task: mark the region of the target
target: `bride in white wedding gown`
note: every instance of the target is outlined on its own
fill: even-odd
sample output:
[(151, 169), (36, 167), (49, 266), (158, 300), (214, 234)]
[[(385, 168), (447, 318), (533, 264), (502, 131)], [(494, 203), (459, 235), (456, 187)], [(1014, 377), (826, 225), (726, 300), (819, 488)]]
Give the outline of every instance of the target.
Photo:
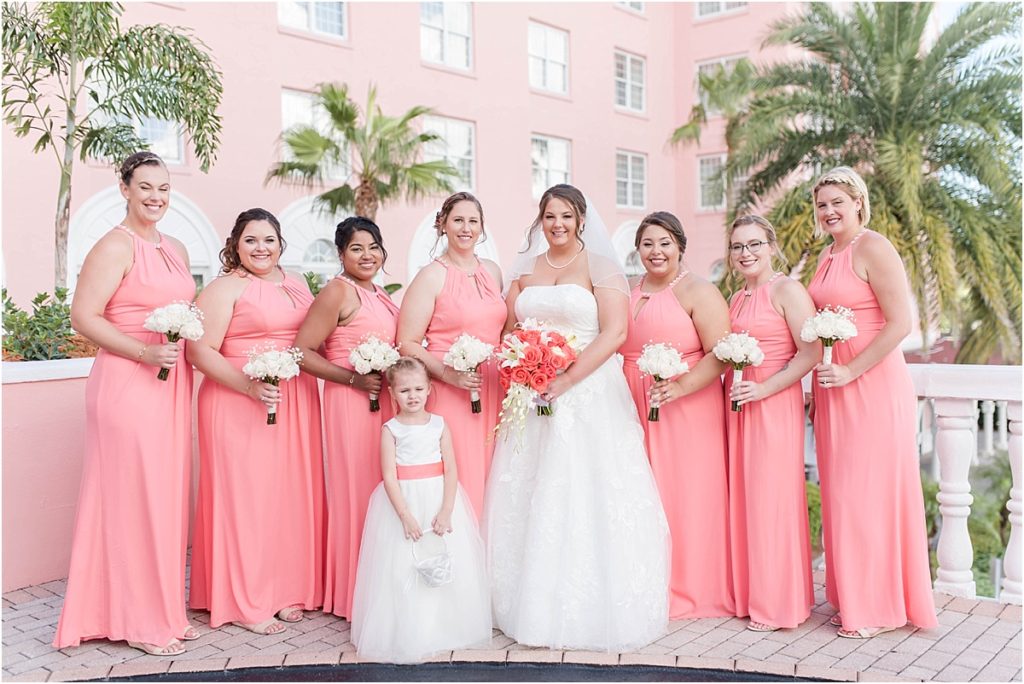
[(531, 317), (548, 327), (575, 334), (586, 347), (572, 366), (552, 382), (543, 397), (553, 403), (550, 417), (528, 412), (523, 439), (499, 437), (487, 485), (482, 529), (486, 537), (496, 626), (521, 644), (615, 652), (636, 649), (662, 636), (668, 623), (669, 537), (667, 523), (643, 445), (643, 433), (616, 352), (625, 338), (629, 316), (627, 282), (598, 216), (587, 220), (585, 197), (575, 187), (560, 184), (549, 189), (541, 199), (539, 216), (530, 233), (530, 246), (514, 268), (507, 298), (510, 314), (508, 326)]

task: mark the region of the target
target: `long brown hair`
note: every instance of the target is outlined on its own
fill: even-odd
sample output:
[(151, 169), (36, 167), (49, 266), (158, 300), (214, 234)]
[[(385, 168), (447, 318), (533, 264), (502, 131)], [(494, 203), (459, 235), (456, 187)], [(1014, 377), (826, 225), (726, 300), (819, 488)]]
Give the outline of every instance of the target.
[(242, 268), (238, 251), (238, 244), (247, 225), (254, 221), (267, 221), (274, 229), (281, 246), (282, 255), (287, 245), (282, 235), (280, 223), (273, 214), (263, 208), (252, 208), (239, 214), (219, 256), (222, 265), (222, 272), (227, 273)]

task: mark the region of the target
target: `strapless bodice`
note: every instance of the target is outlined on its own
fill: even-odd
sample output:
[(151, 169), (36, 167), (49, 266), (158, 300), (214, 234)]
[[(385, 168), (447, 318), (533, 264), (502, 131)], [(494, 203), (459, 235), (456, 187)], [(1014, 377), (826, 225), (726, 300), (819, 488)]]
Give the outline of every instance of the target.
[(592, 292), (579, 285), (573, 284), (527, 286), (516, 298), (515, 308), (517, 320), (522, 321), (528, 318), (536, 319), (544, 328), (552, 328), (563, 333), (573, 333), (582, 345), (590, 344), (599, 334), (599, 323), (597, 302)]

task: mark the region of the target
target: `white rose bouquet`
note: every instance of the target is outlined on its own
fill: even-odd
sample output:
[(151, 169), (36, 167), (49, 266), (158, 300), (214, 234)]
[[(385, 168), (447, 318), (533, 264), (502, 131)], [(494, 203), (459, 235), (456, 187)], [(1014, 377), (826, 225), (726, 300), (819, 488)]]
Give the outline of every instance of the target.
[[(742, 370), (748, 366), (759, 366), (764, 360), (764, 353), (760, 348), (757, 339), (744, 332), (728, 334), (718, 341), (712, 351), (718, 359), (731, 365), (734, 370), (733, 383), (742, 382)], [(732, 411), (741, 411), (742, 407), (734, 400), (731, 405)]]
[(840, 306), (833, 309), (829, 306), (826, 306), (815, 315), (808, 318), (802, 326), (800, 336), (803, 341), (810, 342), (820, 339), (824, 346), (822, 363), (827, 364), (832, 364), (832, 346), (837, 342), (844, 342), (857, 335), (858, 331), (854, 321), (854, 314), (849, 308)]
[[(651, 376), (656, 382), (675, 377), (689, 371), (689, 366), (674, 347), (666, 343), (652, 343), (644, 346), (637, 363), (639, 369), (643, 374)], [(652, 403), (648, 415), (648, 421), (653, 422), (659, 421), (659, 405)]]
[[(271, 346), (258, 346), (248, 351), (248, 362), (242, 367), (242, 372), (251, 379), (277, 386), (283, 380), (287, 380), (298, 376), (300, 372), (299, 362), (302, 358), (302, 353), (298, 348), (292, 347), (281, 349)], [(267, 406), (267, 425), (276, 425), (276, 405)]]
[[(350, 352), (349, 360), (356, 372), (362, 375), (373, 373), (380, 374), (399, 360), (400, 356), (396, 348), (374, 336), (370, 335)], [(374, 412), (380, 411), (379, 395), (371, 392), (369, 411)]]
[[(165, 306), (154, 309), (149, 315), (144, 322), (145, 329), (165, 335), (167, 341), (173, 343), (183, 339), (197, 341), (204, 335), (204, 329), (202, 323), (203, 313), (195, 304), (183, 301), (176, 301)], [(169, 368), (161, 368), (157, 376), (160, 380), (166, 381), (169, 376)]]
[[(444, 365), (452, 367), (454, 370), (462, 372), (471, 371), (475, 372), (481, 364), (487, 360), (492, 354), (494, 347), (468, 334), (464, 333), (458, 337), (446, 353), (443, 360)], [(471, 405), (471, 412), (475, 414), (481, 413), (482, 409), (479, 392), (471, 389), (470, 393)]]

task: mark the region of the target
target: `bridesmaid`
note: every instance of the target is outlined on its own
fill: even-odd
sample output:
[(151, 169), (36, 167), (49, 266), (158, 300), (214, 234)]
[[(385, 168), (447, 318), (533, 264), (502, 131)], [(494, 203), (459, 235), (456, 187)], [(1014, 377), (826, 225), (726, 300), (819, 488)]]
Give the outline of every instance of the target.
[[(497, 422), (502, 396), (495, 363), (492, 359), (480, 367), (479, 372), (460, 372), (443, 364), (444, 355), (460, 334), (467, 333), (497, 348), (508, 310), (501, 296), (502, 283), (500, 269), (493, 261), (478, 259), (473, 250), (485, 233), (482, 208), (478, 200), (467, 191), (448, 196), (437, 215), (435, 225), (439, 239), (447, 238), (447, 250), (417, 274), (404, 297), (399, 318), (397, 336), (402, 354), (422, 360), (432, 377), (438, 380), (428, 406), (429, 411), (444, 417), (451, 431), (460, 481), (478, 516), (482, 513), (484, 490), (494, 445), (492, 431)], [(471, 412), (469, 389), (480, 392), (482, 412), (475, 415)]]
[[(645, 216), (636, 233), (635, 244), (647, 274), (632, 285), (628, 338), (619, 351), (624, 355), (624, 371), (644, 428), (647, 450), (671, 530), (672, 554), (669, 616), (673, 619), (735, 615), (729, 567), (725, 408), (720, 377), (724, 367), (710, 351), (716, 342), (729, 331), (728, 307), (717, 287), (684, 269), (682, 261), (687, 242), (680, 222), (672, 213), (661, 211)], [(691, 369), (677, 379), (654, 384), (650, 377), (642, 376), (636, 364), (644, 344), (651, 342), (672, 343)], [(659, 422), (646, 421), (651, 399), (661, 405)]]
[(925, 520), (916, 443), (916, 394), (899, 344), (911, 330), (910, 303), (906, 273), (898, 252), (885, 237), (866, 228), (871, 214), (865, 181), (849, 167), (837, 167), (820, 178), (813, 190), (816, 229), (830, 235), (834, 241), (823, 253), (808, 290), (816, 306), (846, 306), (854, 312), (859, 335), (833, 347), (833, 364), (816, 366), (814, 389), (814, 425), (822, 493), (823, 528), (826, 559), (826, 592), (829, 602), (842, 613), (832, 617), (841, 637), (862, 639), (899, 628), (909, 621), (924, 629), (937, 626), (930, 576)]
[[(362, 217), (351, 217), (338, 224), (335, 240), (343, 270), (320, 291), (295, 338), (295, 345), (303, 351), (303, 370), (325, 380), (324, 403), (328, 505), (327, 543), (324, 611), (351, 619), (355, 579), (362, 532), (370, 495), (382, 478), (379, 452), (381, 425), (393, 416), (392, 404), (385, 399), (381, 376), (374, 374), (360, 375), (353, 370), (349, 358), (350, 351), (371, 333), (388, 344), (394, 344), (399, 309), (384, 290), (373, 283), (373, 279), (385, 263), (387, 256), (380, 230), (374, 222)], [(380, 412), (369, 412), (369, 393), (381, 395)]]
[[(317, 609), (323, 602), (324, 517), (325, 513), (320, 404), (316, 378), (304, 373), (277, 386), (247, 378), (241, 371), (253, 347), (289, 347), (313, 299), (302, 277), (282, 271), (278, 263), (285, 246), (278, 220), (270, 213), (257, 207), (240, 213), (220, 255), (224, 274), (204, 289), (196, 301), (204, 313), (205, 337), (188, 348), (188, 358), (205, 376), (198, 394), (198, 427), (201, 464), (192, 562), (190, 607), (209, 611), (212, 628), (230, 622), (259, 634), (277, 634), (286, 628), (280, 621), (299, 622), (305, 610)], [(277, 406), (278, 424), (267, 426), (266, 415), (268, 407)]]
[[(101, 238), (86, 257), (70, 310), (73, 327), (101, 347), (86, 383), (86, 433), (82, 476), (65, 601), (53, 644), (57, 648), (78, 645), (84, 639), (127, 640), (130, 645), (152, 655), (175, 655), (185, 650), (179, 639), (197, 639), (200, 635), (186, 620), (184, 590), (191, 452), (192, 371), (180, 352), (185, 343), (167, 343), (162, 335), (145, 330), (143, 323), (152, 310), (178, 300), (190, 301), (196, 294), (186, 249), (178, 240), (160, 233), (156, 225), (166, 214), (170, 200), (170, 177), (161, 159), (151, 152), (138, 152), (127, 158), (120, 168), (120, 192), (127, 201), (127, 213), (122, 223)], [(172, 369), (166, 382), (157, 378), (158, 368)]]
[(745, 287), (733, 295), (729, 309), (733, 332), (748, 332), (757, 339), (766, 359), (760, 366), (747, 368), (742, 382), (734, 383), (731, 369), (726, 373), (727, 392), (743, 407), (741, 412), (728, 411), (731, 561), (737, 616), (749, 616), (748, 630), (763, 632), (796, 627), (806, 620), (814, 603), (804, 471), (804, 406), (801, 380), (821, 358), (820, 343), (804, 343), (799, 336), (804, 321), (815, 313), (813, 304), (803, 285), (774, 270), (771, 262), (776, 253), (776, 232), (769, 222), (758, 215), (737, 217), (728, 231), (730, 265), (745, 279)]

